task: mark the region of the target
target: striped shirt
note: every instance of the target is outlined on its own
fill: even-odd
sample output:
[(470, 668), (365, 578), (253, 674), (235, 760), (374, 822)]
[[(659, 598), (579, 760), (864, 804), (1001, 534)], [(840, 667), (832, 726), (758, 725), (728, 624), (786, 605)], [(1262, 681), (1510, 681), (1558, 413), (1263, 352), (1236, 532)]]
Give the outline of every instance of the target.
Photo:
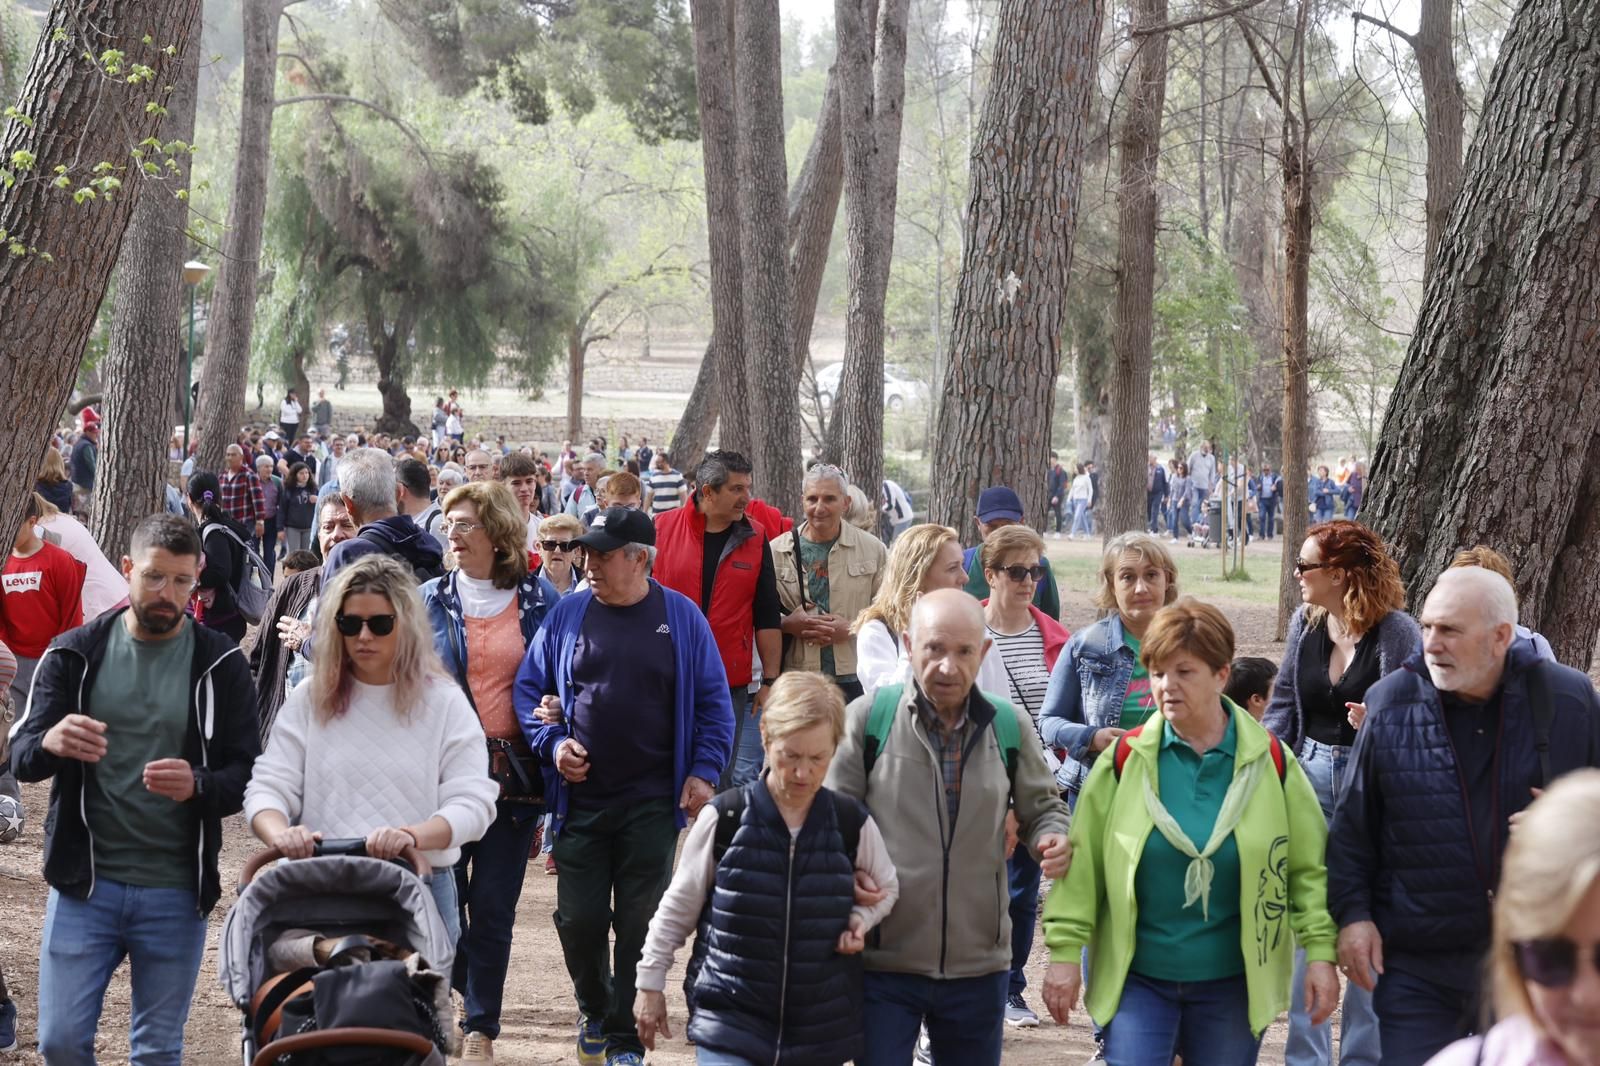
[(1008, 679), (1008, 695), (1015, 705), (1027, 711), (1037, 726), (1049, 681), (1049, 672), (1045, 663), (1043, 636), (1036, 621), (1031, 623), (1027, 629), (1017, 634), (1004, 634), (986, 626), (987, 635), (994, 641), (994, 649), (1001, 657)]
[(658, 514), (678, 508), (683, 504), (685, 481), (681, 474), (674, 470), (665, 473), (658, 471), (650, 474), (650, 486), (652, 494), (651, 505), (651, 514)]

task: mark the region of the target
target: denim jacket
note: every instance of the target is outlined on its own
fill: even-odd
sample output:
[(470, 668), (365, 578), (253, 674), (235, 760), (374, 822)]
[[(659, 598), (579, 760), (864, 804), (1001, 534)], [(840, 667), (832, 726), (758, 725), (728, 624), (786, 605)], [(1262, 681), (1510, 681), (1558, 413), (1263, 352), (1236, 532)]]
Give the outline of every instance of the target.
[(1080, 791), (1095, 758), (1089, 747), (1098, 729), (1118, 726), (1126, 693), (1136, 665), (1132, 650), (1125, 643), (1120, 614), (1115, 613), (1077, 632), (1067, 643), (1053, 668), (1040, 717), (1040, 731), (1047, 746), (1066, 749), (1067, 756), (1057, 773), (1057, 783), (1063, 790)]

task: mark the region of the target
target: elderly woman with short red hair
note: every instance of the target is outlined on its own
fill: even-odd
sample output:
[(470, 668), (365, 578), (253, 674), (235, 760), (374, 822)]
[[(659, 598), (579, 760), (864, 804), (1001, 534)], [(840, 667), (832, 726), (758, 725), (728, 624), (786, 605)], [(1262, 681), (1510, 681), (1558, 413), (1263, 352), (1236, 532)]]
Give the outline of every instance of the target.
[(1064, 882), (1056, 883), (1044, 907), (1044, 930), (1052, 961), (1046, 975), (1043, 1000), (1058, 1023), (1065, 1024), (1083, 983), (1079, 959), (1086, 946), (1091, 960), (1087, 1011), (1105, 1030), (1104, 1059), (1111, 1066), (1170, 1066), (1175, 1055), (1209, 1066), (1254, 1066), (1264, 1029), (1287, 1007), (1294, 943), (1301, 943), (1312, 960), (1306, 981), (1315, 1021), (1327, 1017), (1337, 999), (1336, 928), (1326, 906), (1325, 825), (1309, 780), (1279, 742), (1223, 694), (1235, 648), (1232, 628), (1218, 609), (1186, 597), (1155, 615), (1140, 646), (1158, 713), (1121, 737), (1097, 760), (1078, 799), (1071, 831), (1073, 861)]

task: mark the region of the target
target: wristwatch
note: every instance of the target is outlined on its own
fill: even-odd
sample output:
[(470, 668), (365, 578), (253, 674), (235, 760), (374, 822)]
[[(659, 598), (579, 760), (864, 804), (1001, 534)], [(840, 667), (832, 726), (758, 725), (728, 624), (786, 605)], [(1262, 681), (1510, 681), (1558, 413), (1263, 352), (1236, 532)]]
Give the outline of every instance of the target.
[(773, 678), (763, 677), (760, 682), (760, 686), (763, 688), (771, 687), (777, 679)]

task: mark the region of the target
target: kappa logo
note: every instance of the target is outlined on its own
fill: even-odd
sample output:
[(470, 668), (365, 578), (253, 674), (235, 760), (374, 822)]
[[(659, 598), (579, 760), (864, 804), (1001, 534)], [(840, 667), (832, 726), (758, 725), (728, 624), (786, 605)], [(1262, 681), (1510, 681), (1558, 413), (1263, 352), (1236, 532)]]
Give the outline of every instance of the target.
[(670, 635), (670, 628), (668, 624), (663, 623), (654, 631), (659, 635)]

